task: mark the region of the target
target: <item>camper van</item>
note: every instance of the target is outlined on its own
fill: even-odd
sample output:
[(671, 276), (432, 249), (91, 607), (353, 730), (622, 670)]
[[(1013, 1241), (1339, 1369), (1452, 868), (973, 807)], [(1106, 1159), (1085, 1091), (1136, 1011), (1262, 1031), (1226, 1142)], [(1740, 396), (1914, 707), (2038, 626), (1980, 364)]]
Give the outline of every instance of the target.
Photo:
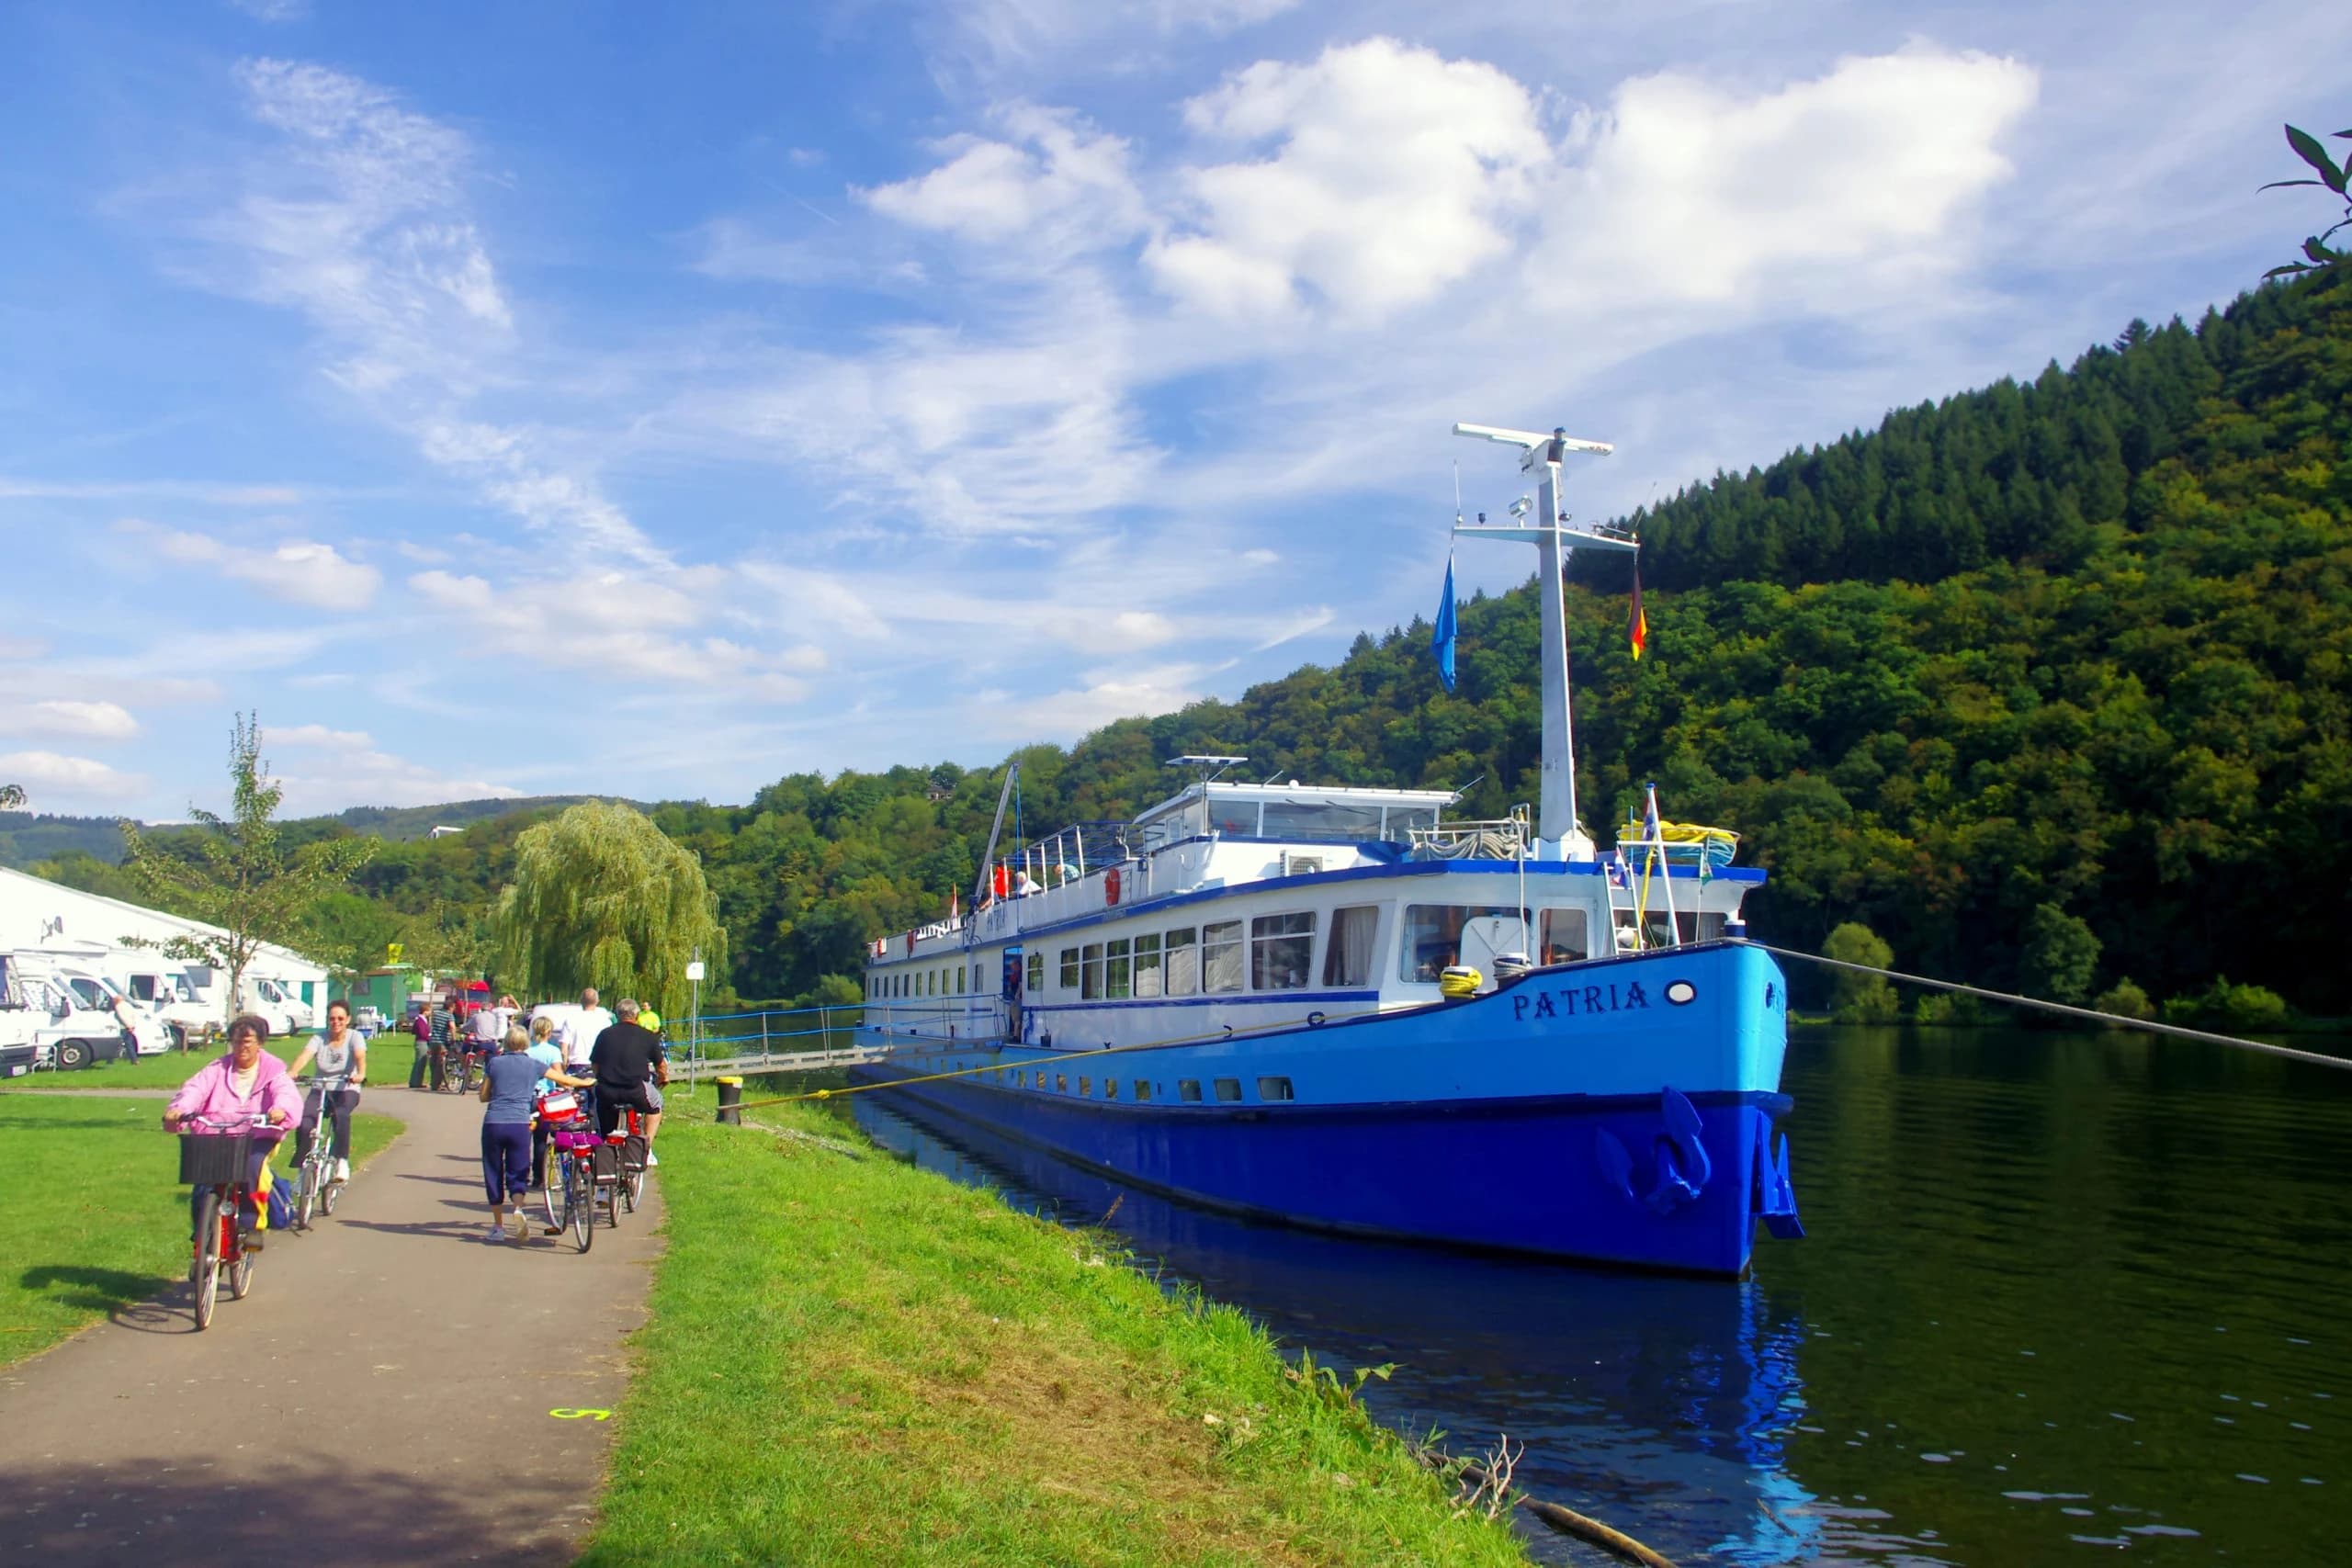
[(150, 954), (137, 957), (125, 956), (105, 971), (130, 998), (161, 1021), (170, 1033), (174, 1046), (182, 1047), (190, 1040), (203, 1040), (219, 1032), (223, 1021), (218, 1010), (206, 1003), (184, 969), (156, 963)]
[(0, 953), (0, 1078), (22, 1076), (34, 1070), (40, 1057), (38, 1028), (45, 1016), (35, 1011), (18, 982), (14, 963), (7, 953)]
[(98, 1061), (161, 1054), (172, 1048), (173, 1040), (166, 1025), (129, 998), (114, 983), (96, 972), (91, 961), (37, 950), (21, 950), (12, 955), (17, 982), (36, 1017), (35, 1035), (42, 1062), (61, 1069), (80, 1068)]

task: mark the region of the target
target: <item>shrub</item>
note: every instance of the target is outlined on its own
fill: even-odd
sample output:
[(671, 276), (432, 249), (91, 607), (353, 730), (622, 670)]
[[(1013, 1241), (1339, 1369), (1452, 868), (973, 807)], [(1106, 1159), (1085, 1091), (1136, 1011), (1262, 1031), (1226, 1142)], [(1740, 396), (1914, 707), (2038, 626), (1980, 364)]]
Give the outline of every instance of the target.
[(2093, 1004), (2098, 1010), (2121, 1017), (2138, 1020), (2149, 1020), (2155, 1017), (2155, 1010), (2147, 994), (2128, 977), (2122, 977), (2111, 987), (2098, 996)]
[[(1892, 985), (1879, 976), (1840, 971), (1834, 982), (1831, 1005), (1832, 1019), (1842, 1023), (1882, 1023), (1894, 1021), (1900, 1016), (1899, 1002)], [(1830, 959), (1878, 968), (1890, 967), (1894, 956), (1888, 944), (1860, 922), (1845, 922), (1832, 931), (1824, 945), (1823, 954)]]
[(2218, 976), (2207, 990), (2169, 999), (2163, 1006), (2165, 1021), (2242, 1032), (2273, 1031), (2283, 1027), (2291, 1020), (2291, 1010), (2281, 996), (2260, 986), (2233, 984), (2223, 976)]

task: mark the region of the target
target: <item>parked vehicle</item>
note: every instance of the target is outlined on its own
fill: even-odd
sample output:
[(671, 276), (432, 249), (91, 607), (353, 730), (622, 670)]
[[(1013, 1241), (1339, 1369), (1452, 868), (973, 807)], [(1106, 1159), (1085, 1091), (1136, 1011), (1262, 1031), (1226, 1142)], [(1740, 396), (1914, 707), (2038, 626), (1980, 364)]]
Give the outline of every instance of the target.
[(219, 1032), (223, 1023), (218, 1010), (205, 1001), (184, 968), (127, 960), (105, 970), (130, 999), (148, 1010), (164, 1025), (175, 1048), (185, 1048), (190, 1040), (205, 1040)]
[(161, 1021), (145, 1013), (102, 976), (90, 973), (76, 961), (35, 950), (20, 950), (12, 956), (17, 981), (36, 1018), (34, 1034), (41, 1064), (62, 1070), (83, 1068), (99, 1061), (160, 1054), (171, 1048), (171, 1036)]
[(0, 953), (0, 1078), (20, 1077), (34, 1070), (40, 1058), (37, 1030), (41, 1018), (32, 1007), (18, 982), (15, 964), (7, 954)]

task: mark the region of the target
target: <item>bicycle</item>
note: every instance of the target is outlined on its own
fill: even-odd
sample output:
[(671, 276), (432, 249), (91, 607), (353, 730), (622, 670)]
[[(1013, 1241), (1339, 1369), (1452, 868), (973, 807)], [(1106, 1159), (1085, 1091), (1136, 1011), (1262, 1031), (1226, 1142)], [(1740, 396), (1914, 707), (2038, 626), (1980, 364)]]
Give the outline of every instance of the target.
[(593, 1132), (582, 1125), (583, 1114), (578, 1100), (567, 1090), (541, 1097), (537, 1111), (548, 1131), (548, 1150), (551, 1162), (541, 1193), (549, 1226), (571, 1232), (577, 1250), (585, 1253), (593, 1244), (594, 1226), (596, 1140)]
[(208, 1329), (216, 1312), (220, 1274), (228, 1272), (232, 1299), (242, 1300), (250, 1292), (255, 1258), (254, 1250), (246, 1247), (237, 1222), (242, 1200), (252, 1190), (247, 1176), (255, 1133), (272, 1126), (263, 1115), (225, 1121), (189, 1115), (180, 1124), (202, 1130), (180, 1133), (180, 1182), (201, 1190), (197, 1199), (190, 1272), (197, 1330)]
[(294, 1229), (308, 1231), (314, 1210), (331, 1217), (345, 1183), (333, 1177), (335, 1162), (332, 1153), (333, 1109), (327, 1086), (331, 1082), (337, 1090), (350, 1086), (346, 1078), (324, 1079), (315, 1077), (298, 1081), (302, 1088), (320, 1089), (320, 1111), (308, 1153), (300, 1163)]
[(453, 1043), (446, 1048), (447, 1059), (442, 1088), (464, 1096), (477, 1092), (482, 1080), (481, 1055), (471, 1043)]
[(624, 1104), (625, 1130), (617, 1128), (605, 1136), (606, 1145), (617, 1146), (617, 1183), (619, 1197), (629, 1213), (634, 1213), (641, 1201), (646, 1175), (650, 1143), (643, 1134), (643, 1121), (639, 1108), (632, 1104)]

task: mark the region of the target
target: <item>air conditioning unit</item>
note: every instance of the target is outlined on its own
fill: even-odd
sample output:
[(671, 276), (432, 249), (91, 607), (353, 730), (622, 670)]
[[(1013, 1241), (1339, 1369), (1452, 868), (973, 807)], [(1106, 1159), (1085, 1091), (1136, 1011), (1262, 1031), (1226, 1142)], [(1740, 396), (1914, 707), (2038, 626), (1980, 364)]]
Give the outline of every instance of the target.
[(1312, 855), (1286, 854), (1283, 861), (1283, 875), (1297, 875), (1321, 873), (1324, 868), (1324, 857)]

